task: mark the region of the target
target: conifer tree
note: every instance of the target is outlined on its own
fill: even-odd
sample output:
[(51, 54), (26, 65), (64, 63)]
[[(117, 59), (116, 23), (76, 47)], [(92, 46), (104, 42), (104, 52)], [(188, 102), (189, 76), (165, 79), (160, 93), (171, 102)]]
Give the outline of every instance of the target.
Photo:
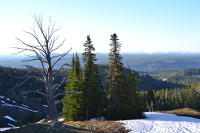
[(115, 34), (111, 35), (111, 43), (110, 45), (111, 47), (109, 55), (109, 65), (107, 71), (107, 80), (106, 78), (107, 86), (107, 99), (108, 97), (107, 117), (111, 119), (126, 119), (122, 116), (120, 115), (124, 114), (125, 109), (123, 108), (126, 103), (125, 98), (128, 96), (126, 95), (128, 91), (127, 81), (124, 75), (124, 69), (121, 55), (119, 54), (121, 45), (118, 41), (119, 40), (117, 36), (117, 34), (113, 33)]
[(102, 86), (101, 81), (100, 74), (98, 70), (98, 66), (95, 64), (96, 58), (96, 54), (92, 53), (92, 51), (95, 51), (95, 48), (94, 48), (91, 40), (89, 35), (87, 35), (87, 39), (85, 43), (84, 44), (85, 49), (83, 50), (86, 51), (82, 54), (82, 58), (85, 64), (84, 65), (84, 69), (85, 85), (87, 90), (87, 94), (83, 94), (86, 95), (88, 103), (87, 104), (87, 119), (95, 117), (99, 117), (101, 109), (102, 101)]
[(192, 109), (197, 109), (199, 102), (198, 103), (199, 98), (198, 100), (198, 94), (196, 90), (195, 89), (196, 84), (193, 84), (192, 87), (190, 87), (187, 91), (186, 106), (187, 107), (194, 108)]
[(153, 108), (156, 102), (155, 96), (154, 92), (152, 88), (148, 88), (150, 89), (147, 91), (146, 103), (148, 108), (148, 111), (153, 111)]
[(85, 104), (86, 106), (86, 99), (83, 94), (86, 93), (85, 90), (83, 74), (77, 53), (76, 52), (76, 56), (72, 58), (72, 67), (69, 72), (67, 79), (67, 85), (65, 88), (65, 92), (68, 92), (72, 90), (78, 90), (84, 93), (82, 94), (76, 95), (78, 94), (67, 95), (65, 96), (65, 100), (63, 100), (63, 110), (64, 116), (67, 120), (71, 120), (73, 121), (77, 120), (81, 120), (85, 119), (86, 111)]
[(127, 97), (129, 98), (127, 98), (128, 108), (127, 116), (130, 120), (130, 118), (137, 118), (141, 117), (144, 111), (145, 107), (146, 106), (142, 105), (141, 97), (140, 96), (137, 89), (137, 86), (139, 83), (140, 82), (138, 76), (133, 69), (129, 74), (128, 76), (129, 90)]

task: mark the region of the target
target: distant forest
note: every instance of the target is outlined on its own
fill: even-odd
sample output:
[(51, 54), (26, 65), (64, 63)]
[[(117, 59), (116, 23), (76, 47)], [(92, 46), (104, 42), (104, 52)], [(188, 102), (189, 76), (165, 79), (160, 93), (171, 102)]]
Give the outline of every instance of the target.
[[(138, 75), (140, 80), (140, 84), (137, 87), (139, 91), (142, 95), (146, 95), (150, 88), (154, 89), (155, 94), (155, 98), (159, 99), (158, 102), (156, 107), (154, 102), (154, 108), (162, 110), (169, 109), (173, 109), (179, 107), (177, 106), (184, 107), (184, 103), (177, 103), (177, 98), (179, 94), (180, 96), (181, 91), (186, 91), (185, 88), (187, 88), (193, 84), (200, 82), (200, 69), (195, 68), (191, 69), (174, 70), (175, 69), (156, 70), (136, 71), (137, 75)], [(8, 97), (16, 99), (16, 101), (24, 103), (23, 102), (23, 92), (24, 92), (30, 89), (30, 90), (34, 90), (36, 88), (40, 88), (43, 92), (45, 88), (43, 84), (33, 79), (31, 79), (25, 83), (21, 86), (12, 91), (9, 91), (13, 88), (20, 83), (23, 82), (23, 79), (19, 79), (13, 78), (8, 75), (1, 75), (0, 78), (0, 95), (4, 95)], [(20, 69), (16, 68), (4, 67), (0, 66), (0, 73), (5, 72), (14, 75), (18, 76), (22, 76), (28, 72), (28, 70), (26, 69)], [(99, 65), (99, 69), (101, 76), (102, 80), (105, 85), (105, 77), (106, 75), (105, 70), (109, 67), (105, 65)], [(39, 97), (41, 98), (43, 103), (46, 104), (45, 98), (40, 95), (36, 93), (31, 93), (25, 96), (34, 97)], [(60, 82), (58, 81), (62, 79), (62, 76), (58, 76), (55, 80), (54, 82)], [(126, 77), (127, 75), (131, 70), (129, 69), (125, 69), (125, 73)], [(60, 90), (60, 91), (64, 91), (64, 89), (65, 85), (63, 85)], [(168, 101), (169, 102), (169, 98), (172, 98), (170, 104), (166, 102)], [(67, 70), (62, 72), (64, 73), (62, 74), (67, 74)], [(34, 75), (39, 75), (35, 71)], [(197, 91), (199, 91), (200, 93), (200, 88), (199, 90), (196, 86)], [(14, 97), (19, 96), (18, 100)], [(163, 99), (159, 98), (163, 94), (162, 98)], [(195, 85), (198, 86), (200, 85), (198, 84)], [(172, 100), (176, 100), (176, 102), (174, 101)], [(146, 104), (146, 102), (143, 103)], [(162, 105), (160, 104), (163, 103)]]
[[(200, 69), (196, 68), (191, 68), (189, 69), (171, 69), (155, 70), (135, 71), (138, 76), (140, 80), (140, 84), (137, 87), (139, 91), (146, 91), (150, 88), (152, 88), (155, 90), (167, 89), (182, 88), (189, 84), (191, 85), (192, 84), (200, 82)], [(42, 91), (44, 88), (43, 84), (33, 79), (31, 79), (25, 83), (23, 85), (8, 93), (7, 92), (18, 84), (22, 82), (23, 80), (24, 79), (20, 79), (14, 78), (8, 75), (1, 75), (0, 78), (0, 95), (7, 93), (6, 95), (10, 96), (15, 95), (22, 94), (22, 92), (27, 90), (28, 89), (41, 88)], [(26, 74), (29, 70), (20, 68), (2, 67), (1, 65), (0, 70), (1, 74), (3, 72), (8, 73), (12, 75), (18, 76), (22, 76)], [(104, 71), (109, 67), (106, 65), (98, 65), (99, 72), (104, 85), (105, 85), (106, 72)], [(55, 83), (62, 79), (63, 76), (68, 74), (67, 73), (67, 69), (65, 72), (64, 70), (62, 75), (55, 77)], [(129, 71), (130, 73), (131, 69), (125, 69), (125, 75), (127, 78)], [(35, 93), (31, 93), (28, 95), (33, 96), (39, 96), (39, 94)], [(61, 90), (64, 90), (64, 84), (62, 88), (61, 86)], [(33, 73), (34, 75), (38, 75), (37, 73)]]
[[(148, 91), (150, 87), (151, 88), (155, 90), (169, 89), (182, 88), (186, 87), (188, 85), (194, 84), (200, 82), (200, 69), (196, 68), (192, 68), (188, 69), (180, 69), (182, 70), (176, 69), (172, 69), (156, 70), (136, 71), (137, 75), (138, 75), (140, 80), (140, 84), (137, 87), (139, 91)], [(43, 89), (43, 84), (34, 80), (35, 79), (31, 79), (18, 88), (17, 88), (13, 91), (9, 92), (12, 88), (23, 81), (23, 79), (18, 79), (11, 77), (8, 75), (1, 75), (0, 78), (0, 95), (5, 94), (9, 97), (15, 96), (17, 95), (22, 96), (21, 94), (28, 89), (41, 88), (42, 91)], [(0, 72), (5, 72), (14, 75), (18, 76), (22, 76), (28, 72), (28, 70), (27, 69), (23, 69), (7, 67), (2, 67), (1, 65), (0, 70)], [(106, 75), (105, 70), (109, 67), (105, 65), (98, 65), (98, 69), (99, 69), (102, 80), (105, 85), (105, 77)], [(41, 97), (42, 96), (36, 93), (30, 93), (29, 96), (37, 97)], [(59, 77), (56, 77), (54, 82), (57, 82), (62, 79), (62, 76), (57, 76)], [(125, 69), (125, 73), (126, 77), (127, 75), (131, 70), (129, 69)], [(62, 88), (61, 86), (61, 90), (64, 90), (65, 85), (64, 84)], [(63, 72), (63, 74), (67, 74), (67, 70), (66, 72)], [(37, 73), (33, 73), (36, 74), (37, 76)]]

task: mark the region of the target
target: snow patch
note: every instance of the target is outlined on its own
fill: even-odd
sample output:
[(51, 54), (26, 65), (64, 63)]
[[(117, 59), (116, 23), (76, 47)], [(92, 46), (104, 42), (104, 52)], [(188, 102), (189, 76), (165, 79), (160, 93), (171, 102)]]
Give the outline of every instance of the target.
[(146, 118), (146, 119), (127, 120), (119, 121), (117, 121), (125, 124), (125, 128), (129, 130), (133, 130), (129, 133), (192, 133), (200, 133), (200, 120), (195, 118), (179, 116), (171, 114), (166, 114), (151, 112), (145, 112)]
[(0, 128), (0, 131), (3, 131), (1, 132), (12, 129), (16, 129), (20, 127), (10, 127), (8, 128)]
[(0, 98), (5, 98), (5, 96), (0, 96)]
[(5, 103), (2, 99), (1, 102), (1, 103)]
[(10, 101), (10, 98), (6, 98), (6, 100)]
[(0, 131), (5, 131), (10, 129), (12, 128), (0, 128)]
[[(38, 113), (39, 111), (32, 110), (25, 107), (23, 107), (15, 105), (4, 103), (6, 104), (2, 104), (2, 106), (5, 106), (16, 107), (26, 110), (33, 112)], [(25, 106), (26, 106), (26, 105), (25, 104)], [(28, 107), (28, 106), (27, 105), (27, 107)]]
[(29, 106), (22, 104), (20, 105), (24, 106), (22, 107), (29, 108)]
[(7, 115), (5, 116), (1, 116), (12, 121), (17, 122), (16, 120), (11, 117)]
[(60, 118), (59, 120), (60, 122), (64, 122), (65, 119), (64, 118)]
[(43, 105), (45, 107), (49, 107), (47, 105)]
[(99, 117), (101, 118), (93, 118), (89, 120), (92, 121), (98, 120), (96, 121), (101, 120), (107, 120), (103, 117)]
[(15, 126), (9, 123), (6, 124), (10, 126), (12, 127), (16, 127)]

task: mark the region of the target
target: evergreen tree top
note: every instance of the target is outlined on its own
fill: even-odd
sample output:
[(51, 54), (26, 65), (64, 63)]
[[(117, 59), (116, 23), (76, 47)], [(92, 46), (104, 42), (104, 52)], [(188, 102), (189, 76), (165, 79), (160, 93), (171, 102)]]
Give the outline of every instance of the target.
[(82, 53), (82, 58), (84, 63), (86, 60), (87, 60), (90, 55), (91, 55), (93, 61), (94, 61), (98, 60), (96, 58), (96, 54), (94, 54), (91, 52), (96, 50), (95, 49), (92, 43), (92, 41), (90, 37), (90, 35), (87, 35), (86, 41), (83, 46), (85, 47), (84, 50), (86, 52)]
[(114, 40), (119, 40), (116, 33), (115, 32), (112, 36), (111, 34), (111, 39), (110, 40), (116, 39)]

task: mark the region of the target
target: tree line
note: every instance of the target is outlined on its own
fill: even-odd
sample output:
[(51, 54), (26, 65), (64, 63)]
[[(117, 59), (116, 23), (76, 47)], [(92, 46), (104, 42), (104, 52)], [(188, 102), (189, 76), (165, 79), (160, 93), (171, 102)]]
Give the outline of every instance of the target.
[(172, 110), (180, 108), (190, 108), (198, 110), (200, 110), (200, 83), (195, 83), (191, 85), (189, 83), (186, 87), (182, 88), (164, 89), (159, 90), (155, 90), (151, 88), (147, 91), (143, 91), (139, 92), (142, 98), (142, 102), (146, 107), (146, 111), (150, 111), (167, 110)]

